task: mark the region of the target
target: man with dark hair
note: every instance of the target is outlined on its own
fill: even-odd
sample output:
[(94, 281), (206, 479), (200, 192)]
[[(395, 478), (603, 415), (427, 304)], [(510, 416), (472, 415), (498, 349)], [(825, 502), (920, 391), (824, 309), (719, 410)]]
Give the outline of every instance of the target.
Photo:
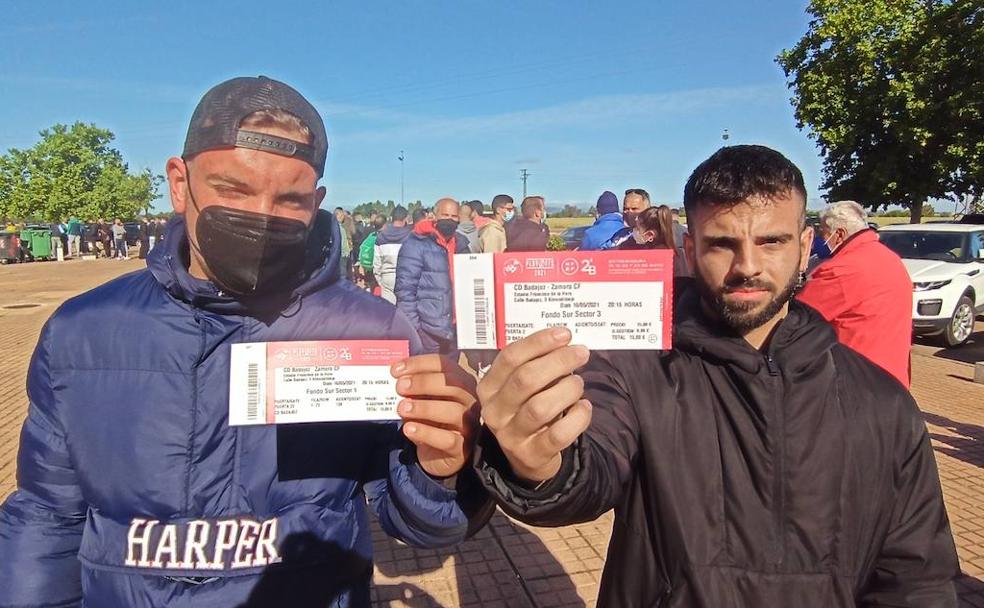
[(166, 168), (174, 212), (166, 239), (149, 255), (146, 270), (130, 273), (64, 303), (44, 327), (28, 372), (29, 411), (21, 434), (17, 489), (0, 508), (0, 606), (190, 607), (195, 606), (369, 606), (372, 569), (371, 507), (384, 531), (412, 545), (438, 547), (456, 543), (487, 518), (489, 507), (469, 467), (474, 399), (464, 392), (474, 382), (454, 362), (418, 355), (392, 365), (404, 426), (394, 421), (230, 426), (231, 390), (233, 344), (367, 339), (409, 341), (411, 353), (421, 349), (413, 327), (393, 306), (339, 279), (339, 225), (331, 214), (318, 210), (327, 190), (317, 184), (323, 175), (328, 144), (322, 119), (310, 102), (284, 83), (261, 77), (231, 79), (206, 92), (192, 116), (182, 155), (169, 158)]
[(479, 253), (481, 250), (481, 244), (479, 238), (479, 231), (475, 221), (475, 214), (474, 207), (468, 204), (471, 201), (467, 201), (461, 204), (459, 211), (459, 223), (456, 236), (461, 239), (468, 252), (473, 253)]
[(521, 216), (517, 218), (506, 226), (507, 252), (546, 251), (549, 238), (549, 229), (544, 222), (546, 216), (545, 201), (542, 196), (527, 196), (521, 204)]
[(418, 207), (413, 211), (412, 216), (412, 224), (416, 225), (420, 222), (426, 220), (428, 214), (427, 209), (422, 207)]
[(383, 228), (378, 235), (374, 246), (373, 269), (374, 275), (381, 288), (381, 297), (394, 304), (396, 303), (395, 287), (398, 258), (401, 247), (411, 233), (411, 227), (407, 225), (408, 210), (401, 206), (396, 206), (392, 213), (392, 221)]
[(959, 570), (929, 435), (910, 393), (885, 371), (837, 341), (833, 330), (816, 311), (792, 299), (809, 254), (813, 233), (804, 223), (806, 193), (801, 172), (779, 152), (760, 146), (737, 146), (720, 149), (691, 174), (684, 196), (690, 232), (684, 243), (698, 289), (682, 293), (672, 351), (594, 351), (570, 344), (571, 333), (562, 326), (542, 331), (505, 348), (477, 387), (486, 431), (475, 466), (505, 513), (532, 525), (557, 526), (592, 520), (614, 507), (616, 518), (597, 606), (627, 608), (655, 606), (758, 607), (957, 606), (952, 580)]
[(587, 251), (602, 249), (603, 245), (607, 242), (625, 226), (622, 215), (619, 211), (617, 196), (613, 192), (605, 191), (598, 199), (595, 208), (598, 216), (594, 224), (586, 230), (579, 249)]
[(506, 250), (507, 244), (507, 237), (505, 226), (509, 225), (514, 219), (514, 211), (515, 207), (513, 198), (505, 194), (498, 194), (493, 198), (492, 205), (493, 216), (492, 221), (481, 230), (479, 236), (482, 253), (500, 253)]

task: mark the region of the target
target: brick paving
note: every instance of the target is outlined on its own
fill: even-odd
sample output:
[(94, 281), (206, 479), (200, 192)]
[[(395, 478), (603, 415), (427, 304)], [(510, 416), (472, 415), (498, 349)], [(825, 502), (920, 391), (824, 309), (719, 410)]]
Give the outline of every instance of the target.
[[(372, 596), (376, 607), (487, 607), (520, 608), (594, 606), (612, 523), (611, 513), (591, 523), (554, 529), (528, 527), (497, 513), (490, 525), (455, 550), (411, 550), (374, 529), (377, 568)], [(978, 324), (977, 342), (959, 351), (943, 351), (923, 344), (913, 347), (913, 393), (925, 413), (939, 466), (947, 507), (965, 575), (957, 583), (963, 607), (984, 608), (984, 385), (973, 384), (973, 367), (967, 362), (984, 360), (984, 324)], [(29, 358), (44, 321), (63, 300), (121, 274), (143, 267), (139, 261), (99, 260), (0, 266), (0, 437), (0, 498), (14, 489), (16, 451), (21, 423), (26, 413), (25, 375)], [(38, 304), (27, 308), (4, 308), (24, 304)]]

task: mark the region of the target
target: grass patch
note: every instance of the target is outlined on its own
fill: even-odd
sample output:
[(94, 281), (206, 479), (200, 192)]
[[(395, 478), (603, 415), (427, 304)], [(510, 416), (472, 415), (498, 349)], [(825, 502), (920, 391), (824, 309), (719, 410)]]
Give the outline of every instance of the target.
[(552, 218), (548, 217), (546, 222), (550, 230), (551, 234), (561, 234), (567, 229), (571, 227), (590, 225), (595, 221), (591, 217), (571, 218)]

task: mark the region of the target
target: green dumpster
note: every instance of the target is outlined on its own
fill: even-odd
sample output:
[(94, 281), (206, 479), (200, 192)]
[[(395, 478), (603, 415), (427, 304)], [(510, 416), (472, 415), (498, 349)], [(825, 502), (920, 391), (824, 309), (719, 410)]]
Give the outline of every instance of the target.
[(32, 258), (37, 259), (43, 258), (48, 259), (52, 259), (51, 238), (51, 229), (27, 228), (21, 231), (21, 240), (23, 245), (29, 252)]

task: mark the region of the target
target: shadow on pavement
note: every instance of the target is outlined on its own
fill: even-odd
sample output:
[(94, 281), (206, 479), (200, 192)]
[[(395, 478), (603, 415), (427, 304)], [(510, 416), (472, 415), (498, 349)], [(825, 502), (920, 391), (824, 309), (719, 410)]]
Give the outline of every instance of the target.
[[(445, 608), (490, 605), (514, 608), (537, 608), (541, 606), (584, 607), (585, 603), (564, 568), (551, 553), (538, 536), (497, 512), (492, 521), (471, 539), (456, 547), (440, 550), (413, 549), (375, 530), (374, 535), (374, 551), (378, 573), (382, 575), (374, 583), (373, 597), (376, 606), (390, 606), (389, 602), (400, 601), (409, 607)], [(402, 580), (403, 576), (411, 578), (445, 602)], [(454, 586), (447, 579), (453, 572)]]
[(962, 347), (954, 348), (940, 348), (940, 337), (917, 337), (914, 342), (934, 349), (932, 356), (943, 359), (972, 364), (978, 362), (984, 361), (984, 323), (977, 321), (976, 330)]
[(922, 412), (926, 422), (953, 432), (957, 436), (934, 433), (930, 433), (931, 438), (945, 445), (933, 447), (938, 451), (973, 465), (984, 468), (984, 427), (954, 421), (948, 418), (929, 412)]

